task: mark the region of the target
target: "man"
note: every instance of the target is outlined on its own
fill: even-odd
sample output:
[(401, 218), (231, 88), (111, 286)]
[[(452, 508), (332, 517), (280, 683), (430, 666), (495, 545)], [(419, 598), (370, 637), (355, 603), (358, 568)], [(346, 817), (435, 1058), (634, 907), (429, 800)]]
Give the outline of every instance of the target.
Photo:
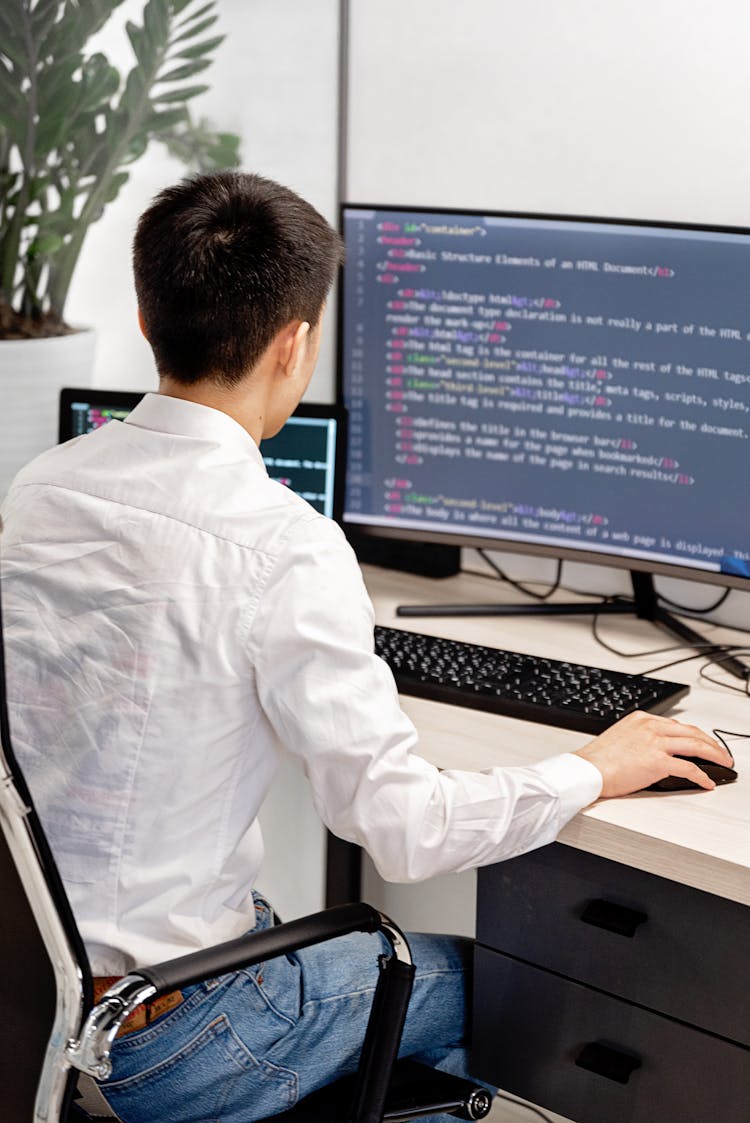
[[(97, 975), (104, 982), (134, 967), (186, 953), (271, 922), (270, 908), (252, 889), (263, 857), (257, 813), (272, 780), (281, 746), (301, 756), (320, 815), (332, 831), (367, 848), (384, 878), (408, 881), (496, 861), (552, 841), (567, 820), (596, 798), (630, 793), (668, 774), (686, 775), (708, 789), (712, 781), (676, 753), (727, 762), (726, 751), (698, 729), (644, 714), (627, 718), (576, 754), (564, 754), (531, 767), (441, 773), (413, 752), (417, 733), (400, 708), (391, 673), (373, 653), (373, 614), (358, 567), (339, 528), (267, 476), (257, 444), (277, 431), (301, 399), (316, 363), (325, 300), (341, 258), (340, 239), (319, 214), (291, 191), (256, 176), (225, 173), (191, 180), (163, 192), (141, 218), (135, 239), (134, 268), (142, 328), (154, 351), (161, 384), (127, 418), (46, 453), (19, 474), (5, 503), (4, 584), (13, 736)], [(126, 1123), (209, 1120), (242, 1123), (275, 1114), (356, 1064), (375, 980), (378, 936), (356, 936), (186, 990), (117, 1039), (106, 1094)], [(466, 943), (448, 937), (414, 937), (416, 981), (401, 1051), (459, 1070), (464, 1064)]]

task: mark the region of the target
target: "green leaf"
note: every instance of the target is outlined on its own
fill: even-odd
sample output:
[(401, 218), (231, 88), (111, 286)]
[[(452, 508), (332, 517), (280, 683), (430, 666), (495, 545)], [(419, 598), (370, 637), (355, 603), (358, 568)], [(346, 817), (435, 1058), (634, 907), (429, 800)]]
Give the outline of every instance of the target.
[(171, 7), (173, 16), (179, 15), (190, 3), (194, 2), (194, 0), (172, 0)]
[(206, 85), (197, 85), (166, 92), (162, 94), (154, 95), (153, 99), (155, 103), (167, 103), (186, 100), (199, 95), (207, 91), (210, 87)]
[(107, 188), (104, 198), (105, 205), (115, 200), (121, 189), (129, 179), (130, 173), (126, 171), (117, 173), (113, 176), (111, 181)]
[(134, 135), (125, 154), (123, 162), (128, 163), (134, 162), (144, 154), (148, 145), (150, 138), (147, 131), (144, 129)]
[(51, 231), (59, 231), (61, 237), (68, 233), (74, 220), (73, 210), (72, 205), (63, 208), (62, 204), (58, 210), (45, 216), (45, 228)]
[(25, 25), (25, 17), (23, 11), (23, 4), (19, 4), (18, 0), (4, 0), (0, 8), (0, 29), (4, 41), (11, 37), (18, 44), (23, 44), (23, 29)]
[(76, 104), (77, 90), (66, 91), (65, 97), (60, 97), (54, 108), (48, 107), (44, 115), (40, 117), (35, 137), (34, 152), (37, 164), (59, 147), (70, 124), (70, 118)]
[(176, 53), (172, 57), (179, 59), (192, 59), (201, 57), (220, 45), (226, 37), (222, 35), (201, 42)]
[(96, 54), (87, 59), (84, 64), (80, 86), (79, 114), (95, 113), (109, 103), (119, 89), (121, 80), (118, 70), (110, 65), (106, 57), (102, 54)]
[(144, 104), (148, 102), (148, 84), (142, 69), (135, 67), (128, 74), (125, 86), (120, 101), (119, 108), (131, 116), (142, 112)]
[(198, 59), (180, 66), (158, 77), (157, 82), (163, 82), (176, 81), (190, 77), (204, 70), (212, 65), (212, 60)]
[(233, 134), (221, 133), (218, 142), (211, 145), (207, 152), (207, 159), (202, 169), (203, 171), (220, 170), (226, 168), (238, 167), (241, 163), (240, 138)]
[(17, 84), (4, 65), (0, 61), (0, 126), (7, 127), (9, 122), (25, 121), (26, 113), (26, 100), (18, 88)]
[(44, 120), (40, 122), (34, 138), (33, 163), (37, 165), (42, 164), (62, 144), (66, 130), (67, 115), (63, 112), (55, 115), (48, 115)]
[(171, 154), (188, 165), (192, 170), (206, 172), (237, 165), (239, 161), (239, 138), (229, 133), (215, 133), (207, 120), (203, 119), (196, 123), (191, 119), (186, 109), (184, 121), (173, 129), (160, 134), (159, 138), (166, 146)]
[(173, 46), (183, 41), (194, 37), (215, 24), (218, 19), (218, 15), (214, 15), (200, 22), (195, 26), (186, 31), (171, 41)]
[(52, 254), (61, 248), (64, 243), (64, 238), (53, 233), (47, 233), (36, 237), (27, 250), (29, 256), (33, 256), (47, 254)]
[(149, 40), (143, 28), (128, 20), (126, 24), (126, 31), (137, 61), (144, 69), (151, 71), (155, 65), (157, 54), (157, 49), (155, 44)]
[(171, 129), (187, 120), (187, 111), (185, 107), (180, 107), (157, 112), (153, 112), (148, 119), (147, 126), (151, 135), (160, 138)]
[(80, 66), (78, 58), (67, 58), (53, 65), (40, 68), (37, 73), (37, 107), (39, 115), (42, 119), (50, 109), (54, 109), (60, 97), (67, 98), (70, 94), (69, 101), (72, 106), (78, 99), (78, 83), (74, 78)]
[(59, 0), (39, 0), (32, 13), (33, 35), (38, 44), (42, 45), (54, 27), (57, 20), (60, 8)]
[[(178, 29), (184, 28), (193, 22), (210, 12), (214, 12), (216, 5), (214, 0), (210, 0), (195, 11), (188, 13), (177, 25)], [(193, 0), (188, 1), (193, 3)]]
[[(87, 172), (97, 179), (102, 176), (105, 172), (109, 163), (113, 141), (110, 140), (110, 136), (119, 126), (115, 123), (111, 127), (107, 132), (98, 138), (98, 143), (89, 154), (87, 164)], [(115, 121), (118, 115), (114, 115)]]
[(26, 130), (24, 121), (20, 118), (18, 120), (8, 117), (3, 120), (3, 125), (12, 144), (19, 150), (23, 147), (25, 140), (25, 134)]
[(12, 37), (6, 34), (3, 28), (2, 40), (0, 40), (0, 60), (7, 59), (19, 76), (27, 76), (30, 72), (31, 68), (29, 62), (28, 55), (22, 42), (18, 42)]
[(169, 35), (170, 21), (169, 0), (148, 0), (144, 12), (144, 30), (150, 42), (158, 48), (166, 45)]
[(40, 70), (38, 74), (37, 97), (38, 121), (35, 142), (35, 154), (38, 160), (45, 156), (58, 146), (65, 132), (74, 123), (81, 90), (81, 83), (73, 79), (78, 68), (77, 59), (67, 59), (58, 65)]

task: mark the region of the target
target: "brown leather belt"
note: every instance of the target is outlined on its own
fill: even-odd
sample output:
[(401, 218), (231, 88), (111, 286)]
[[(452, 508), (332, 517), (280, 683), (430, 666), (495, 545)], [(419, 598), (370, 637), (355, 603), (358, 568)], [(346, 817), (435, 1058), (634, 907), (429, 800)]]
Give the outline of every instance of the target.
[[(181, 990), (175, 990), (143, 1003), (125, 1020), (117, 1035), (119, 1037), (147, 1027), (164, 1015), (179, 1006), (185, 1000)], [(94, 977), (93, 981), (94, 997), (94, 1002), (98, 1003), (107, 989), (120, 980), (121, 977)]]

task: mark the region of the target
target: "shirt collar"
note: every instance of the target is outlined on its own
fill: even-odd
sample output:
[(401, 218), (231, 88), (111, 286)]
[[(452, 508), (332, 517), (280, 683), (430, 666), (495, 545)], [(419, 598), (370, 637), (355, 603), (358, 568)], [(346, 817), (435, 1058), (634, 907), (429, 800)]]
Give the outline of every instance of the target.
[(155, 393), (147, 393), (128, 415), (124, 423), (137, 427), (175, 435), (194, 438), (219, 444), (227, 450), (231, 449), (244, 454), (265, 467), (260, 450), (251, 436), (239, 423), (222, 411), (195, 402)]

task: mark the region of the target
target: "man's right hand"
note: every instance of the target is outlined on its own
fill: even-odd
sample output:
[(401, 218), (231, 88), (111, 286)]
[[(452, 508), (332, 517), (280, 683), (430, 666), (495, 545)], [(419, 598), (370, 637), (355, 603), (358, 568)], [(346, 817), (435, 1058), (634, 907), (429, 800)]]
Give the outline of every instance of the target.
[(726, 766), (734, 764), (730, 754), (714, 739), (697, 727), (675, 720), (639, 711), (626, 716), (576, 753), (593, 764), (602, 772), (603, 782), (601, 797), (606, 798), (630, 794), (641, 790), (670, 775), (684, 777), (708, 791), (716, 786), (714, 782), (696, 765), (678, 757), (697, 757)]

